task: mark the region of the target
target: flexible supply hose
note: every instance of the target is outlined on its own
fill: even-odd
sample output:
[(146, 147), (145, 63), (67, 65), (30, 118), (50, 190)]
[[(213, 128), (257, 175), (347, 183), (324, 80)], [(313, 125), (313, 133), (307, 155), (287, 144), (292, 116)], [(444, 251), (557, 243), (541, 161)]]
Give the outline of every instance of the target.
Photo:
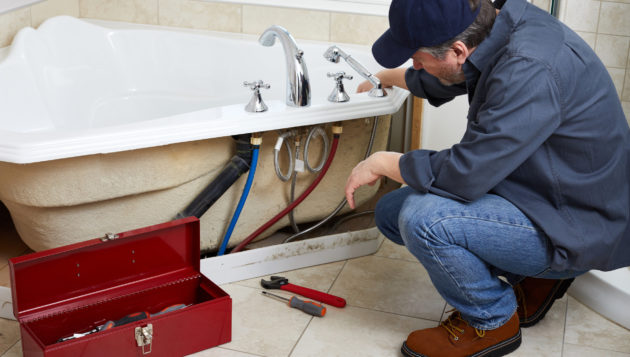
[[(220, 256), (224, 254), (230, 238), (232, 234), (241, 212), (243, 208), (253, 182), (257, 164), (259, 153), (260, 138), (252, 138), (253, 149), (252, 154), (252, 160), (250, 166), (250, 168), (245, 186), (237, 206), (223, 240), (217, 255)], [(259, 139), (255, 141), (254, 139)]]
[[(293, 174), (294, 168), (294, 163), (293, 154), (291, 148), (289, 144), (285, 139), (289, 137), (295, 136), (295, 132), (291, 130), (280, 134), (277, 140), (276, 144), (274, 148), (274, 165), (276, 174), (281, 181), (285, 182), (289, 180)], [(279, 159), (279, 152), (281, 148), (283, 143), (284, 143), (287, 149), (288, 154), (289, 158), (289, 167), (287, 171), (287, 174), (283, 174), (280, 170)]]
[[(295, 190), (298, 173), (297, 175), (297, 169), (296, 167), (296, 171), (293, 176), (291, 181), (290, 194), (290, 203), (295, 200)], [(295, 233), (299, 232), (299, 229), (295, 220), (294, 215), (294, 210), (290, 210), (288, 214), (290, 223)], [(300, 160), (299, 154), (300, 144), (299, 137), (296, 137), (295, 146), (296, 146), (295, 150), (295, 154), (296, 166), (297, 167), (297, 161)]]
[(341, 218), (337, 221), (335, 222), (333, 226), (329, 229), (328, 234), (330, 234), (336, 230), (339, 226), (349, 220), (356, 218), (361, 217), (365, 215), (373, 214), (376, 212), (373, 210), (366, 210), (368, 211), (356, 212), (348, 215)]
[(282, 211), (266, 223), (251, 234), (231, 251), (233, 253), (240, 251), (254, 239), (274, 224), (283, 217), (290, 211), (302, 202), (315, 188), (323, 178), (331, 164), (336, 152), (340, 134), (335, 132), (331, 149), (327, 159), (321, 172), (309, 187), (298, 198)]
[[(325, 224), (340, 212), (347, 202), (348, 201), (344, 198), (334, 210), (326, 217), (319, 222), (312, 226), (302, 231), (296, 233), (289, 237), (285, 239), (283, 243), (288, 243), (303, 235), (307, 234), (317, 229)], [(377, 129), (378, 123), (378, 117), (374, 117), (374, 121), (369, 142), (364, 158), (364, 161), (369, 156), (372, 150), (373, 145)]]
[(322, 157), (324, 157), (328, 151), (329, 141), (325, 131), (321, 126), (317, 126), (310, 130), (305, 143), (304, 148), (304, 160), (306, 168), (311, 172), (315, 173), (320, 171), (326, 161), (323, 158), (320, 163), (317, 167), (313, 168), (310, 164), (308, 160), (308, 153), (309, 145), (311, 140), (315, 135), (319, 135), (323, 141), (323, 153)]
[[(304, 158), (302, 167), (305, 166), (310, 172), (315, 173), (321, 171), (326, 160), (326, 155), (328, 151), (329, 140), (324, 129), (320, 126), (311, 128), (307, 136), (304, 148)], [(322, 159), (319, 165), (315, 168), (311, 167), (308, 160), (309, 154), (309, 147), (311, 139), (317, 135), (321, 136), (323, 143), (322, 149), (323, 149)], [(297, 164), (300, 159), (299, 156), (300, 143), (299, 136), (296, 136), (295, 147), (296, 145), (295, 156), (295, 172), (292, 178), (290, 194), (290, 202), (293, 202), (295, 198), (295, 188), (299, 169)], [(291, 227), (296, 234), (300, 232), (294, 217), (294, 210), (291, 210), (288, 215)]]

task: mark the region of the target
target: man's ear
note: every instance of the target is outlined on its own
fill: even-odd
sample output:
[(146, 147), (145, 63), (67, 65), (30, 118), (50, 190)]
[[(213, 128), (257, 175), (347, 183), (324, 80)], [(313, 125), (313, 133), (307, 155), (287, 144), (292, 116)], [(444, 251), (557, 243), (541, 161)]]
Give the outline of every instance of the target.
[(469, 50), (465, 44), (461, 41), (455, 41), (451, 46), (451, 48), (454, 52), (456, 56), (457, 60), (457, 63), (461, 65), (465, 62), (467, 58), (472, 52), (472, 50)]

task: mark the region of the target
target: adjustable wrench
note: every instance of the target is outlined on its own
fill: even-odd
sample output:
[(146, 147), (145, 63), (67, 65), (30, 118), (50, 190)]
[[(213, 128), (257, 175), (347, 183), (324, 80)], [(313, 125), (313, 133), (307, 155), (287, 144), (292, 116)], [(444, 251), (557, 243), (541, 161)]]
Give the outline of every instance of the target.
[(289, 291), (326, 304), (337, 307), (344, 307), (346, 303), (345, 299), (319, 291), (312, 289), (292, 284), (289, 283), (287, 278), (276, 276), (271, 276), (269, 282), (261, 278), (261, 284), (264, 289), (279, 289)]

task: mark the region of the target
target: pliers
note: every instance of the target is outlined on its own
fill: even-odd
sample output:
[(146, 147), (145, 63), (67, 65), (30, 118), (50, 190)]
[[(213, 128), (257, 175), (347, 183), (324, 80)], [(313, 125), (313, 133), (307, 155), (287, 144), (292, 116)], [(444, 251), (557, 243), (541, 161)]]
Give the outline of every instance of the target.
[(344, 307), (346, 303), (345, 299), (319, 291), (289, 283), (287, 278), (276, 276), (271, 276), (269, 282), (261, 278), (261, 284), (264, 289), (279, 289), (292, 292), (317, 301), (337, 307)]

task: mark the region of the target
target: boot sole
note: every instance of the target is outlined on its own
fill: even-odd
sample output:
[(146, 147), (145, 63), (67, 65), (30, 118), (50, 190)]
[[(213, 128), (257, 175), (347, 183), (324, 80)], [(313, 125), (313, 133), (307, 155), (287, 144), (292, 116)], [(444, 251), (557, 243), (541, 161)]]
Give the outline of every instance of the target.
[[(497, 344), (489, 347), (481, 351), (468, 356), (466, 357), (498, 357), (503, 356), (512, 352), (516, 350), (520, 346), (522, 339), (520, 328), (518, 333), (512, 337)], [(431, 357), (421, 354), (417, 353), (410, 349), (406, 344), (406, 342), (404, 342), (401, 348), (401, 351), (404, 356), (411, 357)]]
[(573, 282), (574, 278), (564, 280), (557, 285), (552, 291), (539, 309), (531, 316), (527, 318), (520, 319), (519, 323), (521, 328), (525, 328), (530, 327), (536, 324), (541, 320), (542, 320), (553, 304), (556, 300), (562, 298), (571, 284)]

